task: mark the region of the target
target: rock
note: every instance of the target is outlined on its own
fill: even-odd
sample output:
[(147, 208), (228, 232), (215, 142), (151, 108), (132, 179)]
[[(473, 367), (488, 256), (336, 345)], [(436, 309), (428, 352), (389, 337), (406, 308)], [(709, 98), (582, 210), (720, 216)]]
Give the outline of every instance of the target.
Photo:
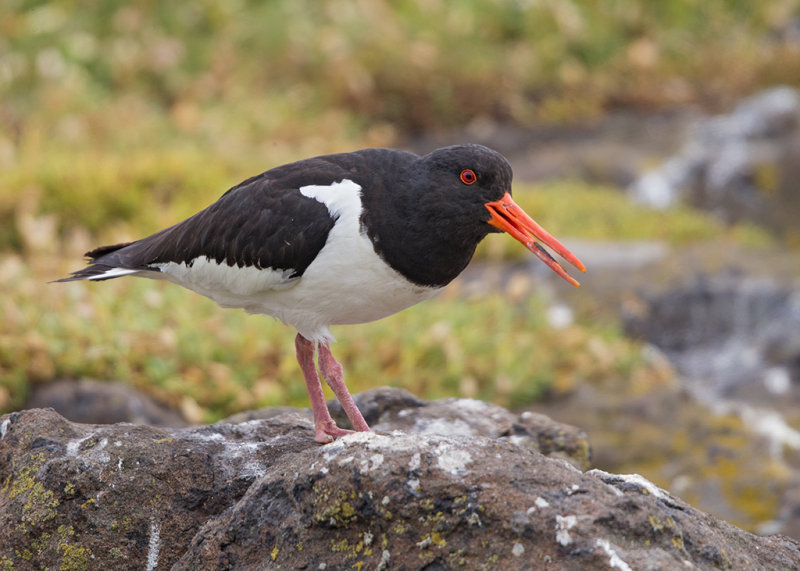
[[(311, 420), (306, 413), (287, 412), (265, 419), (190, 428), (159, 428), (127, 424), (87, 425), (72, 423), (51, 410), (30, 410), (3, 416), (0, 425), (0, 568), (140, 569), (361, 568), (367, 569), (528, 568), (568, 569), (749, 568), (789, 569), (800, 566), (800, 545), (784, 537), (758, 537), (702, 513), (638, 476), (618, 476), (595, 470), (584, 473), (562, 459), (542, 455), (529, 441), (548, 443), (557, 450), (567, 429), (538, 414), (518, 417), (499, 408), (471, 401), (410, 402), (392, 406), (391, 390), (360, 396), (377, 404), (379, 425), (390, 431), (392, 414), (405, 423), (407, 432), (354, 434), (324, 446), (314, 443)], [(439, 408), (451, 424), (448, 435), (431, 430), (432, 416), (416, 421), (413, 416)], [(490, 436), (474, 434), (480, 430), (496, 433)]]
[(239, 424), (223, 424), (187, 429), (170, 429), (128, 424), (88, 425), (73, 423), (49, 409), (35, 409), (3, 416), (0, 420), (0, 518), (0, 568), (58, 567), (71, 569), (154, 568), (150, 562), (165, 568), (180, 557), (199, 528), (239, 500), (256, 479), (264, 475), (286, 452), (297, 453), (316, 447), (309, 437), (310, 422), (300, 414), (285, 414), (278, 419)]
[(661, 209), (669, 208), (682, 201), (710, 210), (727, 221), (748, 220), (766, 224), (792, 240), (797, 237), (796, 226), (798, 198), (795, 190), (800, 152), (800, 92), (791, 87), (781, 86), (765, 90), (743, 100), (730, 114), (715, 116), (699, 121), (679, 151), (657, 168), (645, 172), (629, 186), (630, 195), (640, 202)]
[(710, 403), (722, 397), (741, 397), (742, 402), (775, 404), (771, 400), (795, 402), (800, 395), (800, 291), (779, 284), (774, 280), (728, 272), (709, 278), (696, 278), (662, 292), (654, 292), (641, 295), (635, 311), (623, 311), (624, 328), (628, 334), (648, 341), (663, 351), (683, 376), (693, 380), (692, 389)]
[(156, 401), (149, 395), (121, 382), (111, 383), (87, 379), (75, 380), (65, 379), (34, 385), (25, 408), (52, 408), (68, 419), (75, 422), (95, 424), (108, 424), (120, 422), (177, 427), (187, 425), (186, 421), (176, 412), (165, 405)]
[[(561, 457), (582, 470), (588, 469), (591, 456), (590, 446), (585, 432), (576, 427), (556, 422), (544, 415), (528, 412), (517, 415), (496, 405), (472, 399), (446, 398), (431, 402), (422, 401), (406, 390), (392, 388), (378, 388), (358, 395), (355, 400), (370, 426), (377, 432), (398, 430), (415, 434), (453, 436), (474, 435), (513, 441), (517, 445), (530, 447), (546, 455)], [(332, 415), (341, 426), (350, 426), (338, 401), (333, 400), (328, 403)]]

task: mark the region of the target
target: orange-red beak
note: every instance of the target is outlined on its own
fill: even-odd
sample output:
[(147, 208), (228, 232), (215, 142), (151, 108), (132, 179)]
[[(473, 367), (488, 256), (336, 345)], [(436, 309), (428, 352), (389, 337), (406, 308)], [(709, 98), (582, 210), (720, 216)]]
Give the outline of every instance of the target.
[(584, 273), (586, 269), (580, 260), (556, 239), (528, 216), (512, 199), (511, 194), (507, 193), (499, 200), (485, 204), (491, 215), (490, 224), (508, 233), (521, 243), (560, 276), (574, 286), (578, 287), (580, 284), (566, 272), (563, 267), (535, 240), (539, 240)]

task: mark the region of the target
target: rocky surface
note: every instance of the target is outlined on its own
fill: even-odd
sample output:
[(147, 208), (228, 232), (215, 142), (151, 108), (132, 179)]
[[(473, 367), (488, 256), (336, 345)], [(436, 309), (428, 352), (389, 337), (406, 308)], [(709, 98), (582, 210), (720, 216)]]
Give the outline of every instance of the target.
[(315, 445), (310, 417), (299, 410), (257, 413), (208, 427), (160, 428), (128, 424), (88, 425), (72, 423), (51, 410), (29, 410), (0, 417), (0, 566), (4, 569), (50, 568), (225, 569), (268, 568), (445, 569), (449, 568), (646, 569), (786, 569), (800, 566), (800, 545), (782, 536), (758, 537), (701, 512), (640, 477), (579, 470), (588, 460), (588, 445), (581, 431), (533, 414), (516, 415), (482, 402), (455, 399), (426, 403), (400, 391), (381, 389), (359, 396), (376, 432), (349, 436), (329, 445)]
[(796, 243), (797, 236), (797, 213), (800, 206), (796, 189), (800, 151), (800, 92), (786, 85), (764, 90), (743, 100), (730, 113), (698, 120), (680, 150), (661, 165), (642, 174), (629, 188), (634, 199), (658, 208), (668, 208), (682, 201), (710, 210), (727, 220), (752, 220), (768, 226)]
[[(795, 404), (800, 394), (797, 382), (800, 378), (800, 289), (780, 285), (773, 279), (751, 276), (738, 272), (727, 272), (711, 277), (697, 277), (663, 292), (644, 293), (633, 311), (630, 304), (622, 314), (625, 330), (630, 335), (644, 339), (660, 348), (684, 376), (690, 379), (698, 379), (695, 388), (706, 402), (732, 397), (742, 401), (776, 405), (765, 398), (770, 395), (780, 400), (789, 397)], [(763, 394), (754, 399), (754, 386), (762, 385)]]
[(47, 383), (34, 385), (24, 408), (53, 408), (66, 418), (75, 422), (95, 424), (109, 424), (117, 422), (125, 422), (158, 426), (186, 426), (186, 422), (178, 412), (155, 400), (152, 396), (129, 385), (119, 382), (103, 382), (90, 379), (59, 379)]

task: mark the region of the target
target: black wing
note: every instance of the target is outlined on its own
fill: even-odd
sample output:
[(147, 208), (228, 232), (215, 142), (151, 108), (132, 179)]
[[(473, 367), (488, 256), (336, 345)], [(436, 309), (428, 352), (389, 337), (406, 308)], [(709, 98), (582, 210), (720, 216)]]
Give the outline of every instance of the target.
[(193, 260), (201, 256), (232, 266), (252, 266), (286, 271), (289, 278), (301, 276), (325, 244), (328, 235), (335, 222), (324, 204), (302, 195), (298, 188), (307, 185), (329, 185), (348, 177), (349, 172), (321, 157), (279, 167), (247, 180), (229, 190), (216, 202), (187, 220), (138, 241), (96, 248), (85, 255), (90, 259), (88, 266), (59, 281), (113, 278), (124, 273), (102, 277), (104, 273), (116, 268), (123, 269), (159, 271), (158, 264), (170, 262), (191, 264)]

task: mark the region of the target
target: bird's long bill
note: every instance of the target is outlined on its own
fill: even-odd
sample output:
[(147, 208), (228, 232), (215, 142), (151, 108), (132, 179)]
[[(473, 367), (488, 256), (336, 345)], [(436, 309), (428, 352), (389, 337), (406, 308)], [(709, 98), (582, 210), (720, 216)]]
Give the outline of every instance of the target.
[(507, 193), (499, 200), (485, 204), (491, 215), (490, 224), (508, 233), (521, 243), (561, 277), (576, 287), (581, 285), (566, 272), (563, 267), (536, 241), (538, 240), (550, 248), (581, 271), (586, 272), (585, 267), (581, 261), (556, 239), (528, 216), (512, 199), (511, 194)]

